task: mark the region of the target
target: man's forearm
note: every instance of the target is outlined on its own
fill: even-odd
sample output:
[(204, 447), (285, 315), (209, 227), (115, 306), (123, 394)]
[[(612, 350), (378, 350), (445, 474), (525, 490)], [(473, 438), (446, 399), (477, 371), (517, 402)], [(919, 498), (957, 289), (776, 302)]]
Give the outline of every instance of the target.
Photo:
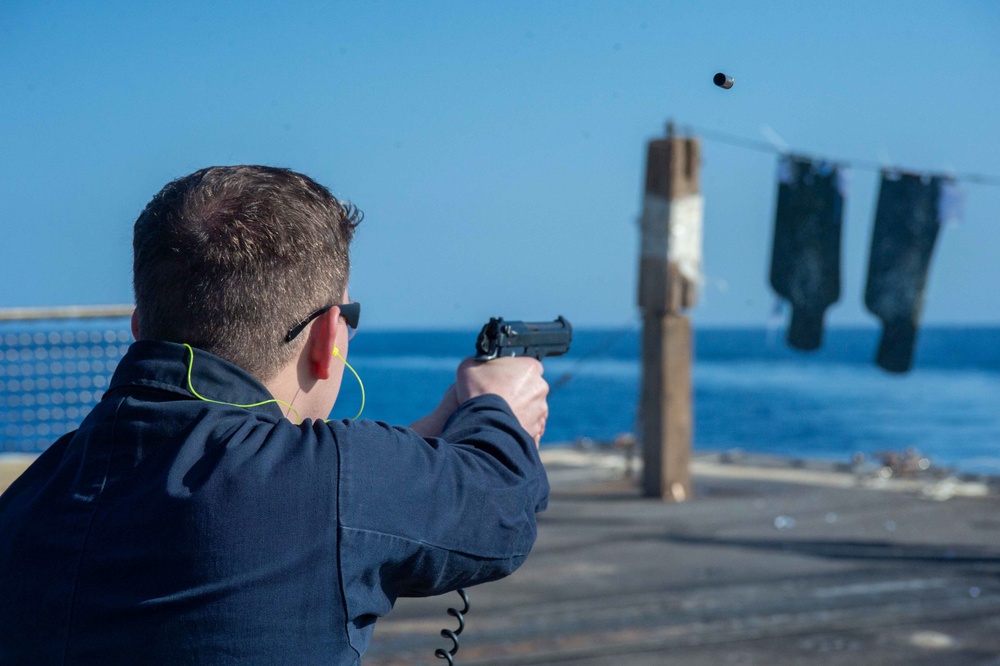
[(458, 407), (454, 384), (446, 392), (441, 401), (430, 414), (412, 423), (409, 428), (422, 437), (439, 437), (447, 421)]

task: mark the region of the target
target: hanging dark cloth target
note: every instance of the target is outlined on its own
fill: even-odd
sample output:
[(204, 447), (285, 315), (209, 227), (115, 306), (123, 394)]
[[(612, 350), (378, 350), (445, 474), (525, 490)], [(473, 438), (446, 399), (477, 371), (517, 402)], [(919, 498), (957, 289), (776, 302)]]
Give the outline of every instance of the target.
[(779, 183), (770, 274), (770, 282), (775, 292), (790, 303), (792, 311), (787, 337), (788, 344), (797, 349), (809, 351), (817, 349), (822, 345), (824, 315), (827, 308), (840, 298), (841, 233), (844, 195), (841, 173), (838, 165), (792, 156), (784, 156), (779, 164)]
[(930, 263), (942, 220), (948, 215), (946, 201), (957, 200), (953, 181), (943, 177), (883, 171), (871, 243), (865, 299), (866, 307), (883, 322), (883, 330), (875, 362), (890, 372), (903, 373), (911, 369)]

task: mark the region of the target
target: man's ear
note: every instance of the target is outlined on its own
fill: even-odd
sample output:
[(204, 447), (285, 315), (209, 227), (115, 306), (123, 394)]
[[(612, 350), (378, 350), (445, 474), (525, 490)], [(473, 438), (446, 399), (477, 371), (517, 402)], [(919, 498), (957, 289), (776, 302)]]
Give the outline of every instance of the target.
[(131, 331), (133, 336), (135, 340), (140, 340), (139, 331), (139, 324), (138, 313), (137, 309), (133, 311), (131, 318)]
[(339, 319), (340, 311), (338, 307), (333, 308), (315, 320), (312, 325), (307, 343), (309, 347), (309, 363), (312, 374), (318, 379), (325, 379), (329, 378)]

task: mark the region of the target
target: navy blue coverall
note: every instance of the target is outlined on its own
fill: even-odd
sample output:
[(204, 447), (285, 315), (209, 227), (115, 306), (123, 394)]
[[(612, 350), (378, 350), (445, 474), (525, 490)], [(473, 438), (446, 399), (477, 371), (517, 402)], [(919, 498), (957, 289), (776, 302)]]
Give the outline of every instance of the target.
[[(487, 395), (467, 401), (449, 420), (440, 438), (422, 438), (412, 431), (372, 421), (290, 423), (274, 403), (250, 409), (199, 401), (188, 390), (188, 351), (179, 344), (141, 340), (130, 347), (102, 400), (77, 430), (57, 440), (0, 498), (0, 664), (357, 664), (368, 646), (376, 619), (387, 614), (398, 596), (434, 595), (503, 577), (523, 563), (536, 537), (535, 514), (547, 504), (548, 483), (534, 443), (499, 396)], [(198, 394), (221, 401), (246, 405), (271, 398), (264, 385), (235, 365), (200, 350), (195, 353), (191, 382)]]

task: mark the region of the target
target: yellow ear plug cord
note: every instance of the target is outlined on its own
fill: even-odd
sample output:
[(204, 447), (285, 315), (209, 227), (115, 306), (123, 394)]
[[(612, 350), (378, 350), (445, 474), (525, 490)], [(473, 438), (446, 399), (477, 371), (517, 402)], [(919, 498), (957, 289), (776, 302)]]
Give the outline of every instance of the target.
[(363, 412), (365, 405), (365, 391), (363, 383), (360, 377), (353, 367), (349, 363), (340, 353), (338, 348), (334, 345), (333, 356), (340, 359), (356, 378), (359, 384), (361, 392), (361, 405), (358, 413), (351, 420), (357, 420)]
[[(302, 420), (296, 409), (290, 404), (281, 400), (274, 398), (251, 404), (239, 404), (220, 401), (204, 397), (195, 390), (192, 381), (192, 377), (194, 358), (194, 350), (188, 343), (182, 345), (188, 350), (189, 354), (187, 373), (187, 387), (190, 393), (200, 400), (210, 403), (249, 409), (267, 404), (274, 403), (287, 407), (295, 416), (298, 424)], [(357, 379), (361, 388), (361, 407), (356, 415), (352, 420), (359, 418), (365, 406), (365, 390), (359, 375), (340, 353), (335, 345), (333, 355), (341, 360)]]

